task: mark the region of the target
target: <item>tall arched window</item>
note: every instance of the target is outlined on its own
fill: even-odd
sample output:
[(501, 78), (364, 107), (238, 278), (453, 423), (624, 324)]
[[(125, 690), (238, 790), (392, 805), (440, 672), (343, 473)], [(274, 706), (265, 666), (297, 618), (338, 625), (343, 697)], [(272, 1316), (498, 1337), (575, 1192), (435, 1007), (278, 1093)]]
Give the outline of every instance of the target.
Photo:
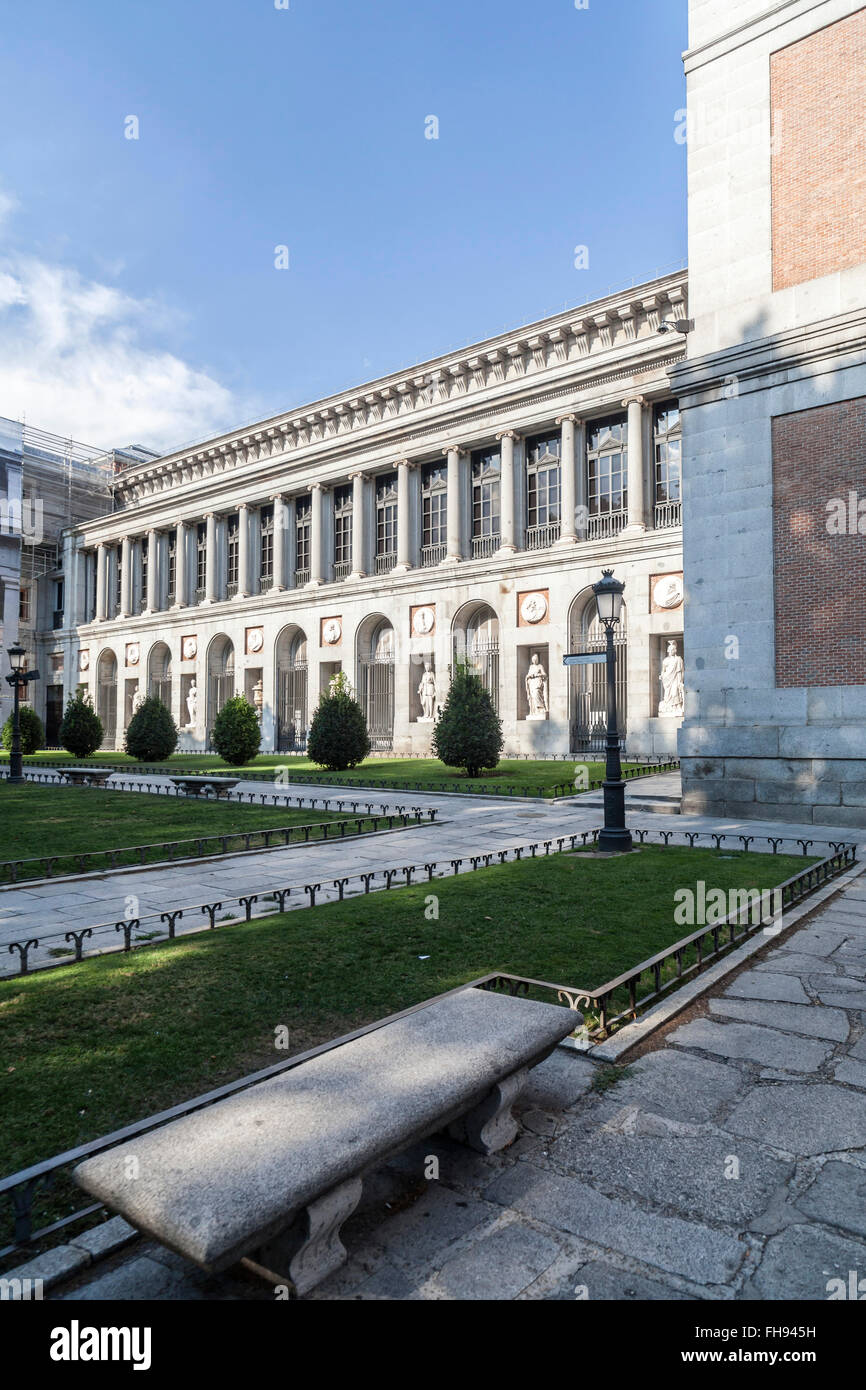
[(393, 742), (395, 676), (394, 629), (385, 618), (370, 618), (362, 624), (358, 634), (359, 697), (366, 716), (371, 748), (379, 751), (391, 749)]
[(233, 644), (226, 636), (214, 638), (208, 653), (208, 739), (218, 713), (235, 693), (235, 661)]
[(307, 641), (304, 631), (296, 626), (289, 626), (282, 631), (278, 639), (276, 653), (277, 681), (277, 747), (280, 752), (301, 751), (306, 747), (308, 725), (308, 674)]
[(484, 604), (475, 604), (460, 611), (455, 620), (453, 635), (453, 657), (455, 665), (464, 662), (471, 666), (478, 674), (491, 697), (494, 707), (498, 713), (499, 705), (500, 677), (499, 664), (500, 638), (498, 617), (492, 608)]
[(152, 648), (149, 659), (149, 694), (159, 699), (167, 707), (171, 711), (172, 696), (171, 653), (166, 643), (158, 643)]
[(100, 655), (97, 670), (97, 712), (103, 724), (103, 736), (102, 747), (108, 749), (114, 748), (116, 740), (117, 698), (117, 660), (113, 651), (106, 649)]
[[(601, 664), (569, 667), (570, 739), (570, 753), (584, 757), (604, 754), (605, 749), (607, 717), (606, 665)], [(574, 600), (569, 627), (571, 651), (606, 652), (606, 634), (598, 619), (595, 597), (591, 595)], [(625, 747), (627, 727), (627, 613), (624, 605), (620, 621), (615, 629), (617, 715), (622, 747)]]

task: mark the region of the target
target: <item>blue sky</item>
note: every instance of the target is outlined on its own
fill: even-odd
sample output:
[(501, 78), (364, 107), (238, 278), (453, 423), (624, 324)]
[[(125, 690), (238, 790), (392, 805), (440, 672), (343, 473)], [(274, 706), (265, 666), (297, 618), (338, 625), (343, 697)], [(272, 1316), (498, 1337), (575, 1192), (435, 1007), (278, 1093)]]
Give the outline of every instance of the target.
[[(101, 445), (139, 442), (164, 449), (322, 397), (680, 265), (686, 254), (685, 147), (674, 140), (675, 112), (685, 104), (681, 54), (686, 45), (686, 0), (552, 0), (290, 0), (287, 10), (268, 0), (41, 1), (3, 0), (0, 99), (0, 413)], [(588, 247), (589, 269), (575, 269), (574, 247)], [(274, 268), (277, 246), (289, 247), (289, 270)], [(138, 139), (126, 139), (127, 117), (138, 117)], [(430, 115), (438, 118), (438, 139), (424, 138)]]

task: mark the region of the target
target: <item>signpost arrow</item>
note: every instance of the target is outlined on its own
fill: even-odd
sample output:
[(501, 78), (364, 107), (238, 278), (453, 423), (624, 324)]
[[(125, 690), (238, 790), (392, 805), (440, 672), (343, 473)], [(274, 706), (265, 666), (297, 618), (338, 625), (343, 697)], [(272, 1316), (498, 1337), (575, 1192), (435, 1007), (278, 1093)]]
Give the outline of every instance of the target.
[(606, 664), (606, 652), (594, 652), (592, 653), (582, 653), (568, 654), (563, 657), (563, 666), (575, 666), (601, 664)]

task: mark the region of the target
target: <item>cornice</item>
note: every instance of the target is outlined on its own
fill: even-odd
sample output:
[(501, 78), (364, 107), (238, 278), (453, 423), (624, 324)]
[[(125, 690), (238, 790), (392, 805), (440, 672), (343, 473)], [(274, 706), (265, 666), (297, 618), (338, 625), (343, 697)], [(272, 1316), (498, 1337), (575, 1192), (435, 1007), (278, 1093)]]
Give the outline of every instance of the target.
[(115, 488), (121, 501), (133, 505), (185, 484), (277, 458), (285, 462), (317, 445), (365, 440), (381, 426), (400, 425), (426, 411), (532, 378), (538, 374), (582, 364), (618, 347), (626, 348), (642, 339), (652, 344), (665, 305), (681, 304), (687, 280), (686, 271), (681, 271), (470, 347), (382, 379), (199, 444), (118, 475)]

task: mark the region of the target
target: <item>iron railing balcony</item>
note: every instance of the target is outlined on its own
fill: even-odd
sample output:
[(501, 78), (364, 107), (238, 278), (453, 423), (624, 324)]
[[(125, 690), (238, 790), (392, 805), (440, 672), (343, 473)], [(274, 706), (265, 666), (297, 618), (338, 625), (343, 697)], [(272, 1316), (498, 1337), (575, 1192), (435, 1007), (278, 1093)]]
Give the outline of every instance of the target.
[(205, 587), (197, 587), (194, 592), (194, 607), (204, 603), (206, 596), (206, 591)]
[(628, 523), (628, 512), (626, 508), (620, 510), (589, 515), (587, 522), (587, 528), (586, 539), (591, 540), (610, 538), (618, 534)]
[(270, 591), (273, 586), (273, 579), (271, 575), (260, 575), (259, 580), (259, 594), (261, 595)]
[(63, 609), (53, 610), (52, 621), (52, 629), (56, 630), (64, 627), (64, 616)]
[(299, 568), (295, 570), (295, 587), (302, 587), (310, 581), (311, 568)]
[(376, 574), (385, 574), (391, 571), (395, 566), (397, 562), (397, 551), (388, 551), (380, 554), (376, 555), (375, 560)]
[(474, 537), (472, 539), (472, 558), (487, 558), (493, 555), (498, 549), (500, 545), (500, 533)]
[(660, 529), (681, 526), (681, 500), (660, 502), (655, 504), (654, 513), (654, 524), (656, 529)]
[(547, 549), (560, 539), (561, 525), (559, 521), (526, 528), (525, 535), (525, 550), (538, 550)]
[(432, 567), (438, 565), (446, 558), (447, 548), (445, 543), (422, 546), (421, 551), (421, 567)]
[(342, 581), (346, 579), (351, 572), (351, 561), (342, 561), (340, 562), (335, 562), (333, 566), (333, 573), (334, 581)]
[(227, 582), (225, 596), (226, 600), (229, 600), (237, 596), (238, 590), (238, 583), (236, 582)]

